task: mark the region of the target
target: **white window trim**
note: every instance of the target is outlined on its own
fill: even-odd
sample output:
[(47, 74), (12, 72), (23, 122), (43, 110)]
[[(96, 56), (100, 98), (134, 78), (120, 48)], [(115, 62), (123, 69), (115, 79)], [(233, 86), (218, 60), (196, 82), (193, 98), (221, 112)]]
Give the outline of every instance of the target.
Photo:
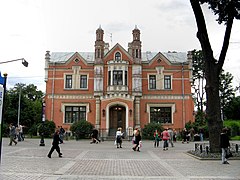
[(175, 108), (175, 103), (164, 103), (160, 104), (162, 103), (157, 104), (153, 104), (149, 103), (148, 105), (147, 103), (147, 110), (146, 110), (148, 114), (148, 121), (150, 124), (150, 108), (153, 107), (170, 107), (171, 109), (171, 115), (172, 123), (170, 124), (174, 124), (173, 113), (175, 113), (176, 109), (175, 110), (176, 106)]
[(61, 111), (63, 114), (63, 119), (62, 117), (63, 122), (61, 123), (66, 124), (73, 124), (71, 123), (65, 123), (65, 107), (68, 106), (86, 106), (86, 121), (88, 121), (88, 114), (90, 111), (90, 104), (88, 103), (62, 103), (61, 106)]

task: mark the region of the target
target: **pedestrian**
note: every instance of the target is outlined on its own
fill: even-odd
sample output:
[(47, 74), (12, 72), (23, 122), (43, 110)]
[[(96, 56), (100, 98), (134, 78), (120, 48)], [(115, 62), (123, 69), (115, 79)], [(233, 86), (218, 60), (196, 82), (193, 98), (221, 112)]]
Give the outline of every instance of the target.
[(135, 139), (134, 137), (135, 141), (134, 139), (134, 145), (132, 149), (135, 151), (138, 150), (136, 151), (140, 152), (141, 140), (141, 136), (139, 128), (138, 130), (137, 128), (134, 135)]
[(158, 132), (157, 128), (154, 132), (154, 145), (155, 149), (157, 147), (159, 147), (159, 142), (161, 137), (159, 136), (161, 136), (160, 132)]
[(62, 153), (60, 151), (59, 142), (63, 143), (63, 142), (59, 135), (60, 134), (60, 130), (58, 129), (57, 129), (54, 134), (53, 139), (52, 146), (48, 154), (48, 157), (51, 158), (51, 156), (54, 150), (56, 150), (60, 158), (62, 157)]
[(167, 128), (166, 127), (162, 133), (163, 146), (163, 150), (168, 150), (168, 141), (170, 136), (169, 135)]
[(168, 128), (169, 138), (169, 142), (171, 145), (171, 147), (174, 147), (173, 140), (173, 138), (174, 134), (172, 128)]
[(186, 128), (184, 128), (182, 132), (182, 143), (187, 142), (188, 144), (188, 132)]
[(193, 142), (194, 140), (194, 136), (195, 132), (194, 128), (191, 128), (189, 134), (190, 134), (190, 138), (189, 141)]
[(89, 143), (93, 144), (91, 143), (100, 143), (101, 141), (100, 139), (99, 141), (98, 134), (98, 130), (95, 128), (94, 128), (91, 135), (92, 139), (93, 140)]
[(63, 143), (65, 132), (64, 128), (61, 126), (60, 127), (59, 131), (60, 131), (59, 135), (62, 141), (62, 143)]
[(221, 135), (220, 136), (220, 146), (222, 150), (222, 164), (229, 164), (226, 157), (227, 153), (229, 149), (227, 148), (230, 148), (230, 144), (228, 135), (227, 134), (227, 130), (228, 130), (227, 128), (223, 128), (222, 131)]
[(9, 129), (9, 133), (10, 141), (9, 146), (12, 146), (12, 142), (16, 143), (15, 144), (16, 146), (17, 142), (15, 139), (16, 135), (16, 130), (15, 126), (11, 123), (10, 122)]
[(116, 135), (115, 139), (116, 143), (118, 149), (119, 147), (122, 148), (122, 136), (123, 138), (122, 128), (118, 128), (116, 134)]
[(203, 141), (203, 133), (204, 135), (203, 131), (202, 127), (199, 131), (200, 141)]
[(20, 123), (19, 128), (19, 139), (20, 141), (24, 141), (24, 136), (23, 131), (24, 125), (23, 127)]
[(174, 128), (173, 130), (173, 142), (176, 142), (177, 140), (177, 132)]

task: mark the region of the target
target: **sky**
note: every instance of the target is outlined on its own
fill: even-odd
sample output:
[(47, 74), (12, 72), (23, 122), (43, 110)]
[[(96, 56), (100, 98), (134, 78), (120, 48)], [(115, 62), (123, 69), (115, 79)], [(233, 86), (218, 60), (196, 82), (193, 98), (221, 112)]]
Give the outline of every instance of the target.
[[(189, 0), (153, 0), (149, 1), (143, 0), (122, 0), (120, 1), (112, 0), (9, 0), (0, 0), (0, 20), (1, 24), (0, 33), (0, 63), (21, 58), (27, 59), (29, 67), (24, 67), (20, 61), (13, 62), (4, 64), (0, 64), (0, 73), (8, 73), (7, 84), (7, 89), (11, 88), (17, 83), (32, 84), (36, 85), (39, 90), (45, 91), (44, 72), (45, 58), (45, 53), (48, 49), (51, 52), (94, 52), (94, 47), (96, 29), (100, 26), (104, 31), (104, 41), (109, 43), (112, 48), (117, 42), (127, 50), (128, 43), (132, 41), (132, 31), (136, 25), (141, 32), (142, 51), (163, 52), (171, 51), (184, 52), (190, 51), (194, 49), (200, 50), (200, 44), (196, 36), (197, 28), (193, 12)], [(234, 20), (230, 42), (228, 51), (224, 66), (224, 70), (231, 73), (234, 77), (233, 82), (233, 87), (240, 86), (240, 73), (238, 72), (240, 68), (240, 21)], [(219, 56), (226, 26), (217, 24), (216, 17), (205, 5), (203, 8), (211, 44), (216, 58)]]

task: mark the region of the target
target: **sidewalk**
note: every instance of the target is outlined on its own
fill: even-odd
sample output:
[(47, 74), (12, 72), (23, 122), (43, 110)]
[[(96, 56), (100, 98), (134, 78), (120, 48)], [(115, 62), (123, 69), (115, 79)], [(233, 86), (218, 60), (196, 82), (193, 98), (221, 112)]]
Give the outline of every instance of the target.
[(146, 179), (159, 180), (175, 180), (179, 179), (186, 180), (240, 180), (240, 160), (229, 160), (230, 165), (222, 165), (219, 160), (211, 161), (206, 160), (202, 161), (185, 154), (185, 152), (194, 148), (194, 143), (184, 144), (180, 142), (175, 143), (175, 147), (171, 148), (167, 151), (163, 151), (161, 147), (154, 149), (152, 141), (143, 141), (143, 146), (140, 152), (135, 152), (131, 150), (132, 144), (128, 141), (124, 141), (122, 149), (117, 149), (113, 141), (105, 141), (98, 144), (90, 144), (90, 140), (86, 140), (74, 141), (76, 140), (66, 141), (60, 145), (63, 154), (63, 158), (59, 158), (55, 151), (50, 159), (46, 156), (51, 147), (51, 139), (45, 139), (45, 146), (39, 146), (41, 139), (29, 139), (12, 146), (8, 146), (9, 139), (3, 138), (1, 170), (0, 173), (0, 180), (69, 180), (113, 180), (133, 179), (141, 180)]

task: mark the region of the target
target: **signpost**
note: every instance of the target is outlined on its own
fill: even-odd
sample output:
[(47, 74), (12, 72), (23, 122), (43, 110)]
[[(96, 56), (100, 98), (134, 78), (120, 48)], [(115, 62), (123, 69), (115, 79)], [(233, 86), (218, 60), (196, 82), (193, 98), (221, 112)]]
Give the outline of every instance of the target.
[(3, 129), (4, 113), (4, 108), (5, 96), (6, 88), (7, 74), (4, 74), (4, 77), (1, 76), (1, 71), (0, 74), (0, 119), (1, 127), (1, 131), (0, 136), (1, 134), (0, 141), (0, 162), (1, 164), (2, 148), (2, 143)]

